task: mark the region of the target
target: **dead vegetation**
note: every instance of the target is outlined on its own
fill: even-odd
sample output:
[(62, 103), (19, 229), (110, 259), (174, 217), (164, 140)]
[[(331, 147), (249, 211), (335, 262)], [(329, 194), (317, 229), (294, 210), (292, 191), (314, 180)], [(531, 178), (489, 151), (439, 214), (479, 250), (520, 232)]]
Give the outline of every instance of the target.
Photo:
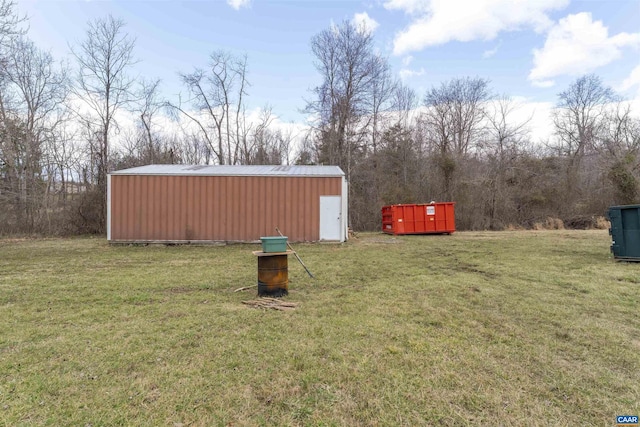
[(292, 311), (298, 307), (298, 303), (288, 302), (275, 298), (264, 297), (254, 300), (242, 301), (242, 303), (250, 307), (255, 308), (266, 309), (270, 309), (282, 311)]

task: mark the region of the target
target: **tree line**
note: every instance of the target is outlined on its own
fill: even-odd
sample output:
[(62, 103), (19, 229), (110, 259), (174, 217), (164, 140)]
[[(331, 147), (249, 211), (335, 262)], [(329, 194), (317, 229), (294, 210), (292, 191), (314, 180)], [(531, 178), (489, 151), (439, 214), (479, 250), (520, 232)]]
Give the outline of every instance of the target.
[(517, 121), (519, 104), (507, 96), (495, 96), (488, 80), (478, 77), (461, 77), (435, 85), (422, 96), (395, 78), (387, 59), (376, 51), (372, 33), (347, 21), (330, 27), (313, 37), (310, 44), (320, 79), (303, 108), (314, 120), (300, 135), (273, 126), (275, 116), (270, 107), (263, 107), (257, 119), (247, 115), (248, 57), (221, 50), (210, 53), (206, 67), (178, 72), (185, 92), (176, 99), (163, 99), (160, 80), (135, 78), (135, 41), (122, 21), (111, 16), (88, 23), (84, 40), (70, 47), (74, 63), (58, 61), (29, 40), (25, 21), (12, 0), (0, 0), (0, 234), (59, 234), (104, 233), (106, 217), (106, 177), (110, 171), (147, 164), (336, 164), (345, 171), (349, 184), (350, 226), (356, 230), (375, 230), (380, 228), (380, 207), (386, 204), (455, 200), (458, 229), (503, 229), (510, 226), (529, 227), (546, 220), (572, 227), (589, 227), (608, 205), (638, 203), (640, 123), (626, 102), (594, 75), (582, 76), (561, 92), (549, 126), (554, 129), (553, 139), (543, 144), (532, 140), (527, 119)]
[(432, 86), (422, 97), (392, 77), (387, 61), (376, 51), (371, 33), (346, 21), (314, 36), (311, 45), (323, 83), (315, 88), (315, 97), (306, 109), (317, 118), (300, 158), (314, 163), (337, 164), (346, 172), (350, 185), (350, 223), (354, 229), (372, 230), (380, 227), (380, 207), (387, 204), (456, 201), (456, 223), (460, 229), (493, 229), (542, 226), (582, 228), (594, 227), (610, 205), (638, 203), (640, 128), (640, 118), (632, 113), (630, 104), (603, 83), (597, 75), (590, 74), (578, 78), (560, 93), (549, 124), (554, 136), (546, 142), (532, 141), (529, 120), (519, 118), (518, 109), (523, 107), (508, 96), (494, 94), (487, 79), (476, 77), (460, 77)]

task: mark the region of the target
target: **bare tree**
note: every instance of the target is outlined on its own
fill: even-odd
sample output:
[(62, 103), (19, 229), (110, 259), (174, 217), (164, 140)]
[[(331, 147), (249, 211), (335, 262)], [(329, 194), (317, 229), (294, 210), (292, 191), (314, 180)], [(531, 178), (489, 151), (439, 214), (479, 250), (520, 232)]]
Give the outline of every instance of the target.
[(558, 94), (559, 100), (553, 118), (557, 141), (553, 147), (559, 155), (567, 160), (567, 169), (566, 190), (571, 199), (567, 205), (574, 203), (576, 198), (580, 196), (579, 175), (584, 157), (593, 147), (599, 134), (603, 128), (607, 106), (616, 100), (617, 96), (611, 88), (604, 86), (600, 78), (592, 73), (579, 78), (570, 85), (568, 89)]
[(424, 103), (429, 109), (424, 118), (431, 124), (437, 132), (439, 137), (435, 142), (441, 151), (445, 153), (450, 153), (461, 156), (467, 154), (477, 140), (484, 116), (485, 110), (485, 103), (490, 97), (488, 89), (488, 80), (477, 78), (468, 78), (457, 78), (443, 84), (439, 87), (430, 89), (425, 96)]
[(372, 198), (376, 198), (370, 180), (373, 173), (367, 159), (371, 151), (377, 151), (385, 125), (385, 117), (391, 105), (391, 97), (396, 83), (392, 80), (388, 61), (377, 52), (371, 31), (363, 26), (359, 27), (351, 22), (345, 21), (340, 24), (329, 27), (312, 38), (311, 46), (315, 59), (315, 66), (323, 81), (314, 90), (314, 98), (307, 102), (305, 111), (316, 118), (313, 128), (313, 137), (304, 144), (296, 162), (303, 163), (315, 161), (320, 163), (340, 166), (349, 182), (349, 223), (357, 227), (370, 225), (369, 220)]
[(509, 204), (510, 194), (507, 194), (507, 179), (509, 170), (512, 169), (521, 152), (525, 151), (529, 133), (528, 125), (532, 116), (517, 122), (514, 116), (522, 106), (512, 100), (509, 96), (504, 95), (488, 104), (486, 111), (486, 120), (487, 124), (484, 145), (489, 171), (487, 178), (488, 183), (484, 187), (488, 193), (488, 225), (490, 229), (501, 229), (504, 225), (504, 212)]
[(294, 164), (299, 165), (313, 165), (318, 163), (317, 158), (317, 151), (316, 145), (314, 142), (315, 137), (312, 129), (308, 129), (305, 133), (301, 140), (300, 144), (295, 155), (295, 159)]
[(592, 147), (603, 124), (602, 120), (605, 116), (607, 105), (618, 99), (611, 88), (604, 86), (598, 75), (590, 74), (578, 79), (570, 85), (568, 89), (558, 94), (559, 100), (557, 107), (554, 113), (554, 122), (556, 134), (558, 138), (558, 144), (557, 148), (560, 154), (568, 156), (579, 161), (588, 149)]
[(289, 164), (292, 146), (294, 138), (294, 133), (292, 128), (284, 129), (274, 126), (275, 117), (270, 106), (265, 106), (261, 111), (259, 118), (252, 125), (250, 134), (244, 139), (241, 152), (241, 160), (243, 164), (255, 164), (270, 165)]
[(634, 116), (629, 102), (620, 101), (608, 108), (604, 115), (603, 122), (595, 147), (602, 159), (605, 175), (613, 186), (613, 199), (607, 201), (617, 204), (628, 204), (637, 203), (640, 187), (640, 119)]
[(425, 135), (433, 146), (438, 160), (438, 165), (443, 177), (443, 196), (450, 200), (455, 199), (454, 184), (454, 175), (459, 162), (475, 147), (481, 134), (485, 112), (485, 103), (490, 97), (488, 86), (488, 80), (480, 78), (468, 78), (453, 79), (429, 90), (424, 97), (424, 103), (428, 110), (419, 119), (420, 125), (424, 127)]
[(392, 94), (392, 110), (395, 111), (396, 117), (395, 119), (396, 123), (404, 127), (409, 127), (412, 112), (418, 107), (418, 99), (417, 94), (414, 89), (411, 88), (402, 84), (399, 84), (394, 87)]
[(11, 0), (0, 0), (0, 208), (0, 222), (4, 225), (10, 225), (9, 216), (13, 215), (13, 219), (20, 214), (15, 211), (15, 204), (19, 202), (18, 179), (17, 175), (16, 154), (21, 151), (21, 129), (22, 125), (14, 109), (14, 101), (8, 91), (9, 85), (5, 71), (7, 67), (8, 57), (10, 53), (12, 41), (25, 32), (19, 25), (26, 20), (19, 16), (15, 10), (16, 4)]
[(618, 101), (606, 110), (603, 120), (604, 122), (595, 145), (596, 150), (600, 153), (610, 157), (618, 159), (625, 156), (630, 153), (635, 156), (640, 154), (640, 119), (633, 114), (632, 108), (630, 102)]
[(210, 164), (212, 157), (212, 152), (210, 146), (204, 143), (198, 134), (194, 133), (183, 133), (186, 137), (186, 142), (183, 137), (183, 143), (181, 147), (181, 159), (187, 164)]
[(181, 73), (180, 76), (190, 96), (187, 102), (196, 111), (190, 111), (179, 104), (168, 103), (170, 107), (181, 113), (193, 123), (215, 157), (218, 164), (234, 164), (238, 162), (242, 139), (246, 137), (248, 131), (245, 118), (244, 98), (247, 94), (246, 90), (249, 84), (246, 78), (247, 68), (247, 60), (246, 56), (239, 58), (226, 51), (219, 50), (214, 52), (210, 55), (208, 70), (196, 69), (191, 73)]
[(85, 40), (72, 50), (78, 64), (77, 83), (74, 90), (75, 94), (82, 102), (82, 106), (78, 107), (78, 117), (85, 123), (90, 142), (95, 145), (96, 151), (92, 156), (95, 162), (96, 186), (100, 195), (99, 224), (98, 229), (104, 230), (106, 215), (106, 182), (111, 144), (110, 139), (114, 130), (117, 126), (116, 114), (133, 101), (132, 89), (133, 81), (128, 72), (134, 63), (133, 52), (135, 41), (124, 30), (125, 24), (123, 20), (113, 18), (110, 14), (107, 18), (90, 21)]
[(319, 150), (319, 158), (321, 162), (341, 166), (350, 180), (352, 166), (357, 162), (353, 158), (358, 150), (362, 151), (366, 142), (366, 134), (375, 112), (380, 112), (383, 104), (389, 97), (390, 86), (387, 60), (376, 53), (371, 32), (346, 21), (339, 25), (333, 26), (314, 36), (311, 42), (312, 51), (316, 59), (315, 65), (322, 77), (322, 83), (314, 89), (315, 99), (307, 103), (306, 111), (318, 117), (315, 127)]
[(14, 165), (18, 186), (17, 200), (23, 229), (28, 232), (34, 231), (38, 214), (47, 203), (47, 197), (50, 187), (48, 183), (51, 178), (42, 176), (47, 169), (45, 163), (46, 140), (59, 123), (57, 112), (63, 104), (68, 92), (68, 83), (63, 70), (57, 70), (50, 54), (40, 50), (29, 40), (22, 37), (12, 40), (10, 53), (0, 69), (8, 84), (7, 93), (14, 96), (15, 110), (24, 126), (23, 140), (15, 148), (20, 147), (22, 151), (13, 151), (15, 156), (10, 163)]
[(383, 129), (387, 127), (389, 112), (395, 106), (393, 102), (398, 89), (402, 84), (398, 81), (392, 79), (390, 67), (385, 60), (381, 65), (377, 78), (373, 79), (371, 87), (370, 108), (371, 114), (369, 119), (371, 130), (371, 147), (374, 153), (377, 151)]
[(381, 158), (382, 180), (378, 181), (382, 191), (382, 200), (384, 204), (401, 203), (416, 203), (417, 189), (414, 181), (418, 175), (419, 159), (414, 140), (409, 129), (403, 127), (399, 124), (395, 124), (384, 133), (382, 139)]
[(297, 137), (297, 132), (295, 132), (293, 127), (293, 123), (290, 123), (288, 128), (284, 129), (279, 129), (277, 132), (277, 143), (279, 151), (281, 154), (281, 163), (286, 165), (290, 165), (292, 156), (292, 152), (295, 141)]
[(23, 28), (20, 25), (26, 21), (26, 17), (19, 16), (15, 9), (16, 5), (15, 1), (11, 0), (0, 0), (0, 62), (14, 37), (26, 34)]
[(274, 118), (271, 106), (266, 106), (261, 111), (257, 122), (252, 128), (251, 136), (242, 139), (241, 150), (241, 162), (244, 164), (268, 164), (268, 157), (265, 153), (269, 150), (272, 143), (273, 136), (268, 127), (273, 123)]
[(150, 81), (146, 80), (142, 80), (140, 90), (140, 101), (138, 109), (140, 116), (140, 122), (145, 139), (146, 150), (146, 155), (144, 161), (153, 164), (157, 162), (160, 149), (157, 135), (154, 135), (154, 119), (163, 106), (163, 102), (159, 98), (159, 92), (160, 80), (156, 80)]
[(57, 121), (58, 125), (53, 129), (51, 134), (47, 140), (47, 151), (52, 165), (55, 171), (54, 173), (59, 185), (53, 184), (56, 188), (57, 198), (63, 212), (67, 210), (69, 198), (81, 192), (78, 184), (83, 156), (82, 148), (78, 143), (78, 130), (75, 123), (72, 120), (72, 114), (69, 109), (65, 107), (59, 113)]

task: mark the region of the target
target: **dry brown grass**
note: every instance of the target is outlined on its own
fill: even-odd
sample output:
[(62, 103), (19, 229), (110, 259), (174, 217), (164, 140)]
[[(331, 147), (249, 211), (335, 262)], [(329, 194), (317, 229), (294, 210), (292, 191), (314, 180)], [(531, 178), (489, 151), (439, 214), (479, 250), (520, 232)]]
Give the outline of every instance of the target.
[(543, 223), (537, 222), (533, 224), (532, 229), (535, 230), (565, 230), (564, 222), (560, 218), (547, 217)]
[(602, 216), (599, 216), (595, 217), (595, 227), (596, 229), (607, 230), (611, 227), (611, 225), (610, 221), (606, 218)]

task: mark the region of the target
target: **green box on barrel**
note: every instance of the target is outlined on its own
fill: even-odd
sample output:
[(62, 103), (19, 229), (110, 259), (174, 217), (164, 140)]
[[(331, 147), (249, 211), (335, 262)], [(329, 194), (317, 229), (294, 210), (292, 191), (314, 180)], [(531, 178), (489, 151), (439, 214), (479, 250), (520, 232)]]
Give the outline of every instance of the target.
[(287, 236), (276, 236), (274, 237), (261, 237), (262, 247), (262, 251), (267, 253), (274, 252), (286, 252), (287, 246), (286, 247), (287, 240)]

